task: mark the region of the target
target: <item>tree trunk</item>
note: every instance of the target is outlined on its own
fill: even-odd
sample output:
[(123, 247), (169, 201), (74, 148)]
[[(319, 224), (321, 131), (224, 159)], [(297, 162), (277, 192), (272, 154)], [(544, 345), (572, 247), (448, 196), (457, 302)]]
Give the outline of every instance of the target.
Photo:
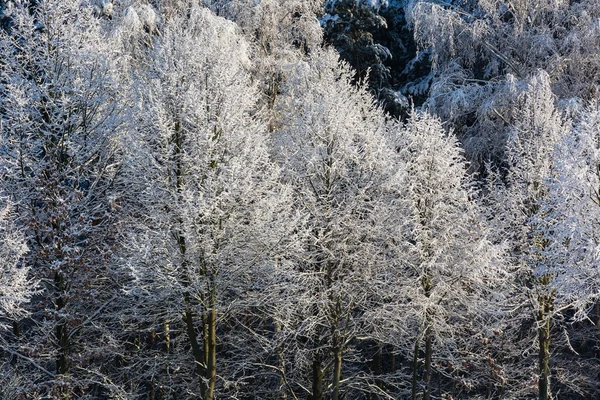
[[(423, 400), (431, 400), (431, 389), (432, 367), (432, 357), (433, 353), (432, 342), (432, 326), (433, 316), (431, 310), (427, 309), (425, 312), (425, 321), (426, 327), (424, 332), (425, 346), (424, 369), (423, 384), (424, 382)], [(431, 294), (431, 280), (428, 271), (422, 279), (422, 282), (425, 296), (429, 298)]]
[(412, 379), (412, 383), (411, 400), (416, 400), (417, 398), (418, 373), (418, 357), (420, 337), (418, 335), (414, 345), (413, 364)]
[[(206, 320), (203, 316), (202, 325), (202, 329), (204, 348), (200, 347), (194, 323), (194, 315), (192, 311), (190, 295), (187, 291), (184, 295), (184, 302), (185, 306), (184, 319), (186, 325), (186, 329), (195, 363), (195, 369), (199, 379), (201, 398), (212, 398), (214, 393), (209, 396), (209, 390), (205, 380), (208, 376), (207, 344), (206, 329)], [(174, 146), (173, 154), (176, 160), (175, 177), (174, 183), (178, 196), (181, 196), (184, 184), (184, 177), (182, 156), (183, 148), (183, 134), (181, 128), (181, 122), (177, 119), (174, 124), (174, 133), (172, 139)], [(187, 248), (186, 239), (182, 233), (183, 220), (180, 215), (178, 218), (179, 228), (176, 234), (179, 250), (183, 263), (184, 268), (186, 265), (186, 256)], [(185, 286), (190, 285), (190, 280), (185, 271), (181, 277)]]
[[(284, 350), (282, 345), (277, 345), (277, 352), (278, 364), (280, 371), (281, 375), (279, 385), (281, 393), (279, 397), (283, 400), (287, 399), (287, 385), (285, 376), (286, 372), (286, 368)], [(275, 337), (279, 338), (281, 331), (281, 325), (278, 321), (274, 321), (274, 325)]]
[[(376, 350), (372, 358), (371, 365), (372, 363), (372, 369), (374, 377), (375, 383), (379, 388), (383, 389), (383, 383), (379, 377), (383, 374), (383, 367), (385, 351), (385, 347), (377, 344), (374, 345)], [(376, 399), (379, 397), (377, 394), (371, 393), (370, 396), (371, 399)]]
[(209, 317), (208, 312), (205, 312), (202, 318), (202, 338), (203, 348), (202, 350), (203, 364), (206, 368), (208, 364), (209, 346)]
[(538, 313), (538, 318), (539, 362), (539, 380), (538, 384), (539, 390), (539, 400), (547, 400), (551, 399), (550, 388), (550, 370), (549, 366), (550, 354), (550, 339), (551, 317), (549, 316), (552, 306), (552, 299), (544, 296), (540, 299), (540, 309)]
[(163, 325), (163, 330), (164, 350), (167, 354), (168, 353), (170, 352), (171, 346), (170, 325), (170, 321), (166, 320)]
[[(58, 320), (55, 327), (56, 341), (58, 345), (58, 355), (56, 361), (56, 370), (57, 374), (67, 374), (69, 371), (68, 355), (69, 345), (67, 322), (64, 317), (58, 316)], [(63, 275), (61, 271), (56, 271), (54, 277), (55, 288), (58, 294), (56, 300), (56, 309), (59, 315), (66, 305), (66, 302), (63, 296), (63, 293), (66, 289), (66, 287)]]
[(191, 347), (195, 363), (195, 369), (197, 373), (200, 380), (201, 394), (204, 398), (204, 385), (203, 381), (204, 371), (206, 365), (204, 362), (204, 356), (203, 352), (200, 347), (194, 325), (194, 321), (193, 314), (189, 306), (186, 306), (186, 310), (184, 314), (184, 320), (186, 324), (187, 332)]
[(342, 346), (339, 342), (334, 349), (334, 366), (333, 375), (332, 400), (339, 400), (339, 391), (341, 376), (342, 361), (342, 357), (343, 351)]
[(312, 388), (312, 400), (324, 400), (323, 391), (323, 372), (321, 366), (321, 360), (319, 355), (315, 354), (313, 359), (313, 363), (312, 367), (313, 371)]
[[(210, 297), (210, 301), (206, 323), (207, 333), (206, 349), (207, 365), (205, 378), (207, 381), (207, 386), (204, 398), (206, 400), (214, 400), (214, 395), (216, 380), (216, 329), (217, 317), (215, 293), (211, 292)], [(210, 289), (214, 291), (214, 287)]]
[(424, 382), (425, 387), (424, 389), (423, 400), (430, 400), (431, 396), (431, 389), (432, 367), (432, 355), (433, 351), (432, 346), (432, 334), (430, 325), (425, 330), (425, 349)]
[(59, 322), (56, 327), (56, 334), (58, 341), (59, 345), (59, 349), (58, 356), (56, 362), (56, 370), (58, 374), (66, 374), (69, 372), (69, 368), (67, 355), (68, 349), (68, 338), (67, 327), (65, 322)]

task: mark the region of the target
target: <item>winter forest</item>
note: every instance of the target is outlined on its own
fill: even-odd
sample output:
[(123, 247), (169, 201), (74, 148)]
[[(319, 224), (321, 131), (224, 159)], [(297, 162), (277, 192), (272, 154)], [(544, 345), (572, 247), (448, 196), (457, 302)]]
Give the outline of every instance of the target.
[(0, 0), (0, 398), (8, 400), (77, 399), (151, 400), (214, 399), (332, 400), (600, 399), (600, 0)]

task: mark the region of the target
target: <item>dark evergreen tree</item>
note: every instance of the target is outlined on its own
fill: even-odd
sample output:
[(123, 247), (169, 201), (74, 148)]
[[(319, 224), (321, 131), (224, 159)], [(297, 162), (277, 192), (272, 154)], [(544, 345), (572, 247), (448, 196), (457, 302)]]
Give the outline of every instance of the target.
[(356, 82), (368, 78), (371, 91), (389, 112), (394, 116), (407, 115), (409, 103), (422, 104), (426, 99), (426, 95), (429, 84), (429, 59), (427, 51), (419, 54), (413, 36), (413, 32), (406, 18), (405, 8), (408, 2), (404, 0), (397, 1), (377, 0), (328, 0), (324, 6), (324, 14), (321, 18), (325, 41), (333, 45), (344, 59), (356, 70)]

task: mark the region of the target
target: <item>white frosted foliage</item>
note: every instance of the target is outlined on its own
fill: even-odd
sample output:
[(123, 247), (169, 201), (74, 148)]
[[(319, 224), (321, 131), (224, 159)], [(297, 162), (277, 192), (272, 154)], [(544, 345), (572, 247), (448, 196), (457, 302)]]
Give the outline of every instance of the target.
[(22, 257), (28, 250), (24, 237), (18, 230), (12, 220), (11, 208), (4, 200), (0, 214), (0, 308), (0, 314), (3, 318), (0, 322), (0, 326), (7, 322), (4, 318), (10, 319), (22, 317), (27, 314), (23, 307), (30, 299), (35, 290), (35, 285), (33, 281), (28, 278), (29, 268), (22, 265)]

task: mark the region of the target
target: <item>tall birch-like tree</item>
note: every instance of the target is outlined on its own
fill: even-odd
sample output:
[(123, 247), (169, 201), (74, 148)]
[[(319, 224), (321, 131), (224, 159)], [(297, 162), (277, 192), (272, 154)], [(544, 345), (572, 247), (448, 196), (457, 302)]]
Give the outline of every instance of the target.
[(30, 306), (32, 323), (25, 333), (18, 327), (11, 344), (15, 352), (28, 358), (17, 357), (16, 370), (25, 371), (22, 379), (29, 383), (21, 388), (23, 395), (38, 393), (56, 398), (68, 397), (87, 389), (99, 395), (114, 391), (109, 385), (98, 384), (97, 378), (104, 376), (98, 361), (99, 345), (107, 351), (104, 341), (108, 341), (100, 311), (110, 302), (115, 289), (115, 271), (106, 267), (115, 246), (116, 225), (115, 216), (116, 199), (112, 184), (117, 168), (115, 137), (119, 130), (115, 85), (111, 75), (110, 51), (91, 8), (76, 1), (48, 1), (34, 4), (17, 2), (11, 10), (12, 27), (0, 32), (0, 52), (3, 58), (0, 64), (0, 117), (2, 190), (12, 197), (15, 223), (24, 233), (30, 250), (24, 259), (34, 277), (41, 281), (43, 291)]
[[(553, 331), (557, 330), (558, 321), (571, 319), (578, 320), (586, 319), (600, 293), (598, 271), (598, 239), (595, 231), (598, 223), (598, 187), (598, 110), (595, 102), (583, 110), (579, 121), (556, 142), (550, 155), (550, 169), (542, 182), (547, 192), (538, 202), (538, 210), (529, 221), (535, 241), (528, 258), (531, 264), (533, 277), (544, 286), (535, 288), (539, 305), (537, 313), (539, 336), (539, 358), (540, 370), (539, 399), (552, 399), (551, 374), (551, 356), (554, 345)], [(556, 365), (567, 371), (565, 384), (569, 385), (580, 371), (568, 371), (570, 366)], [(591, 390), (582, 388), (574, 390)]]
[[(425, 113), (413, 114), (406, 125), (394, 127), (398, 152), (397, 167), (405, 170), (399, 184), (395, 221), (391, 227), (397, 235), (392, 285), (387, 291), (388, 300), (374, 317), (382, 340), (387, 341), (412, 361), (411, 398), (431, 399), (433, 395), (434, 375), (445, 380), (447, 376), (457, 384), (455, 390), (468, 390), (480, 384), (470, 375), (472, 371), (466, 365), (475, 365), (489, 354), (481, 355), (481, 360), (468, 356), (468, 351), (473, 348), (472, 337), (477, 341), (489, 337), (500, 314), (493, 311), (500, 298), (495, 292), (503, 280), (504, 259), (502, 246), (493, 244), (489, 238), (482, 210), (475, 201), (477, 195), (474, 184), (467, 173), (467, 165), (456, 138), (443, 129), (439, 120)], [(437, 387), (443, 391), (438, 396), (457, 394)]]
[[(568, 132), (569, 127), (556, 107), (556, 98), (552, 93), (548, 74), (540, 70), (535, 76), (531, 77), (526, 87), (514, 93), (516, 100), (515, 114), (516, 123), (511, 127), (509, 139), (506, 150), (509, 166), (505, 185), (501, 185), (495, 195), (497, 203), (504, 210), (496, 216), (500, 229), (500, 234), (508, 240), (513, 261), (518, 267), (513, 278), (519, 289), (511, 296), (516, 307), (520, 303), (531, 312), (529, 319), (535, 321), (534, 328), (538, 353), (537, 367), (538, 375), (538, 397), (545, 400), (551, 398), (550, 376), (551, 338), (555, 321), (560, 312), (556, 300), (555, 275), (548, 271), (556, 268), (558, 259), (548, 252), (548, 241), (543, 234), (550, 226), (544, 206), (550, 199), (550, 183), (555, 173), (555, 148)], [(521, 317), (527, 316), (521, 307)], [(520, 322), (526, 327), (526, 318)]]
[[(242, 314), (259, 306), (267, 283), (275, 273), (271, 255), (285, 245), (287, 234), (294, 226), (287, 189), (278, 182), (278, 170), (269, 158), (266, 128), (255, 105), (257, 90), (250, 80), (248, 46), (235, 24), (213, 14), (206, 8), (192, 7), (187, 14), (175, 17), (166, 23), (150, 54), (147, 73), (137, 78), (138, 107), (132, 116), (132, 134), (128, 140), (129, 155), (127, 168), (135, 180), (133, 187), (139, 208), (132, 210), (131, 254), (128, 261), (134, 279), (129, 290), (144, 302), (155, 304), (147, 318), (158, 319), (166, 360), (167, 370), (152, 369), (142, 372), (151, 380), (160, 380), (163, 372), (170, 374), (174, 383), (167, 389), (175, 393), (179, 390), (207, 400), (215, 398), (217, 393), (235, 393), (239, 383), (244, 381), (251, 358), (250, 344), (229, 336), (228, 323), (243, 322)], [(219, 335), (228, 338), (224, 343)]]
[(385, 239), (388, 232), (383, 224), (391, 210), (391, 189), (395, 175), (392, 161), (393, 149), (386, 137), (385, 120), (365, 88), (352, 87), (353, 72), (328, 48), (315, 53), (308, 62), (298, 62), (285, 85), (276, 108), (279, 114), (280, 128), (274, 133), (276, 159), (283, 164), (285, 181), (293, 185), (295, 196), (294, 205), (307, 219), (302, 250), (295, 255), (296, 266), (286, 292), (288, 306), (277, 316), (291, 341), (288, 345), (292, 364), (296, 370), (292, 377), (298, 389), (306, 391), (312, 400), (358, 396), (360, 382), (347, 382), (344, 377), (354, 368), (348, 362), (348, 355), (356, 352), (364, 309), (369, 307), (370, 279), (375, 270), (386, 268)]

